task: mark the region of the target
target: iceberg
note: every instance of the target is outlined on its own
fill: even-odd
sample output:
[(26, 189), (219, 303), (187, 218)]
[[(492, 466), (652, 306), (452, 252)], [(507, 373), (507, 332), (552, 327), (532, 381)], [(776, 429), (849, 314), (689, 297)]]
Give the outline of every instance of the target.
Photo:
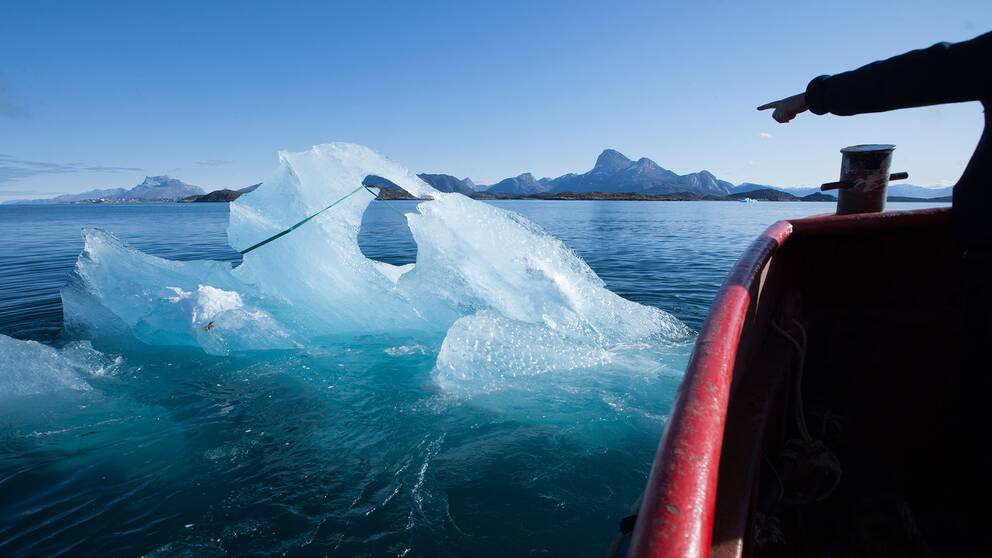
[[(85, 245), (63, 295), (66, 329), (81, 338), (132, 336), (149, 345), (195, 345), (212, 354), (307, 347), (331, 339), (339, 341), (369, 335), (441, 339), (436, 375), (443, 386), (479, 381), (491, 384), (496, 378), (602, 366), (615, 361), (616, 351), (634, 346), (665, 347), (680, 344), (692, 335), (689, 329), (668, 313), (624, 299), (608, 290), (591, 268), (563, 243), (520, 215), (458, 194), (439, 192), (399, 165), (364, 146), (332, 142), (299, 153), (281, 152), (275, 172), (256, 189), (230, 204), (229, 242), (242, 251), (318, 213), (313, 219), (284, 236), (247, 252), (239, 266), (209, 261), (176, 262), (140, 253), (105, 231), (85, 230)], [(423, 200), (406, 218), (418, 249), (415, 264), (396, 266), (366, 258), (357, 244), (363, 213), (375, 197), (360, 187), (369, 174), (384, 177)]]

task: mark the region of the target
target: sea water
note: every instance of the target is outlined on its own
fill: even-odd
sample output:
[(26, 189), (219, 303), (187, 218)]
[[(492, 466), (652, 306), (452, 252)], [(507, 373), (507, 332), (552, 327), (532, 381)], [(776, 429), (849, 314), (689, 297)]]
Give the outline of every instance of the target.
[[(545, 554), (601, 555), (618, 522), (641, 491), (692, 340), (669, 344), (659, 360), (637, 360), (637, 348), (626, 355), (632, 361), (518, 377), (500, 390), (481, 382), (464, 389), (447, 390), (436, 366), (445, 335), (352, 335), (345, 343), (305, 342), (299, 348), (213, 354), (201, 347), (112, 344), (61, 337), (60, 294), (84, 245), (80, 230), (97, 226), (138, 250), (170, 260), (241, 260), (226, 242), (227, 204), (125, 205), (0, 207), (0, 334), (44, 342), (30, 347), (11, 340), (0, 346), (0, 370), (20, 365), (25, 377), (0, 379), (23, 391), (0, 390), (0, 554), (212, 556), (252, 554), (458, 556)], [(691, 330), (698, 329), (724, 274), (752, 237), (776, 219), (830, 211), (832, 204), (685, 202), (517, 202), (493, 202), (492, 206), (522, 214), (574, 250), (615, 294), (672, 314)], [(415, 262), (417, 246), (400, 214), (416, 211), (416, 202), (373, 202), (363, 214), (357, 242), (365, 256), (397, 266)], [(43, 377), (41, 386), (23, 379)]]

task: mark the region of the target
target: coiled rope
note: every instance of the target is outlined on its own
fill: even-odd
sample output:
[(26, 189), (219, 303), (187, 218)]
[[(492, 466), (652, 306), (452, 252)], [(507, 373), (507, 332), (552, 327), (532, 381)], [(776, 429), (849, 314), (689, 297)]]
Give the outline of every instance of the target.
[(808, 429), (805, 415), (803, 391), (803, 376), (805, 368), (805, 361), (808, 343), (806, 330), (797, 320), (793, 320), (793, 324), (797, 327), (801, 335), (801, 342), (796, 339), (783, 328), (773, 321), (769, 323), (780, 335), (793, 345), (797, 352), (798, 362), (795, 383), (795, 391), (796, 421), (798, 430), (805, 442), (810, 443), (813, 441)]
[[(779, 459), (793, 464), (793, 469), (800, 478), (791, 478), (793, 486), (788, 498), (794, 503), (807, 503), (824, 500), (831, 495), (840, 483), (843, 473), (842, 467), (835, 453), (822, 441), (813, 438), (808, 429), (803, 394), (803, 378), (808, 347), (808, 337), (805, 329), (799, 321), (793, 319), (793, 324), (799, 331), (802, 337), (798, 340), (777, 323), (771, 321), (770, 326), (797, 350), (797, 368), (794, 389), (794, 399), (796, 425), (800, 438), (787, 440), (779, 455)], [(784, 486), (783, 478), (778, 481)]]

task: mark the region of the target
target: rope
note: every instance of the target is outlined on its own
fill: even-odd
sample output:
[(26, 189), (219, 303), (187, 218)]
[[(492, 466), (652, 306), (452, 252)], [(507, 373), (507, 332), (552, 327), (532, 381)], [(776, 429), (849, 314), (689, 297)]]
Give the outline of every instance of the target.
[(835, 453), (821, 441), (813, 439), (809, 432), (806, 420), (803, 393), (803, 378), (808, 346), (808, 338), (806, 330), (799, 321), (793, 319), (793, 323), (801, 335), (799, 341), (774, 321), (770, 322), (772, 328), (796, 348), (798, 359), (794, 390), (796, 422), (801, 438), (788, 440), (780, 453), (779, 458), (793, 461), (823, 476), (818, 480), (813, 476), (806, 479), (807, 485), (805, 494), (801, 489), (789, 497), (796, 503), (806, 503), (825, 500), (837, 487), (840, 483), (843, 472), (841, 465)]
[(798, 367), (797, 376), (795, 384), (796, 416), (797, 426), (800, 434), (806, 442), (812, 442), (812, 438), (808, 430), (805, 418), (805, 413), (803, 399), (803, 376), (805, 365), (807, 339), (807, 335), (804, 327), (798, 321), (793, 320), (794, 325), (796, 325), (800, 332), (802, 337), (802, 342), (798, 341), (791, 335), (775, 322), (769, 322), (774, 329), (794, 346), (797, 351), (798, 357)]
[[(284, 230), (251, 246), (239, 252), (242, 256), (279, 238), (288, 234), (319, 215), (337, 205), (354, 194), (363, 189), (371, 194), (378, 200), (378, 194), (369, 187), (362, 183), (359, 187), (338, 199), (326, 207)], [(405, 214), (387, 205), (385, 207), (398, 215), (404, 219), (407, 219)]]
[[(395, 209), (388, 204), (383, 205), (388, 209), (401, 217), (405, 220), (406, 218), (406, 214)], [(366, 190), (375, 197), (377, 201), (387, 201), (379, 199), (378, 194), (369, 187), (364, 185), (363, 186)]]
[(240, 251), (240, 255), (244, 255), (277, 239), (288, 234), (319, 215), (325, 211), (335, 206), (364, 188), (369, 191), (364, 185), (360, 185), (359, 187), (338, 199), (326, 207), (284, 230), (244, 250)]

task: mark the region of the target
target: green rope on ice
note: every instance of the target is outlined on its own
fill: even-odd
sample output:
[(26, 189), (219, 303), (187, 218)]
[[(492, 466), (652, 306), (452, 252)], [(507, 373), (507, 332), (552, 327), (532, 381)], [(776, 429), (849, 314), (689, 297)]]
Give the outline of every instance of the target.
[[(383, 206), (385, 207), (394, 213), (398, 215), (403, 219), (406, 220), (406, 214), (393, 208), (387, 204)], [(383, 201), (385, 200), (380, 200), (378, 193), (374, 191), (368, 186), (363, 185), (366, 190), (376, 198), (376, 200)]]
[[(379, 194), (366, 185), (362, 184), (359, 187), (338, 199), (326, 207), (284, 230), (268, 238), (241, 251), (240, 254), (244, 255), (279, 238), (288, 234), (319, 215), (335, 206), (359, 191), (365, 189), (377, 199)], [(406, 215), (390, 207), (386, 206), (387, 208), (396, 213), (405, 219)]]
[(360, 185), (359, 187), (335, 201), (326, 207), (284, 230), (244, 250), (240, 251), (240, 255), (244, 255), (279, 238), (288, 234), (319, 215), (337, 205), (354, 194), (363, 189), (369, 190), (364, 185)]

